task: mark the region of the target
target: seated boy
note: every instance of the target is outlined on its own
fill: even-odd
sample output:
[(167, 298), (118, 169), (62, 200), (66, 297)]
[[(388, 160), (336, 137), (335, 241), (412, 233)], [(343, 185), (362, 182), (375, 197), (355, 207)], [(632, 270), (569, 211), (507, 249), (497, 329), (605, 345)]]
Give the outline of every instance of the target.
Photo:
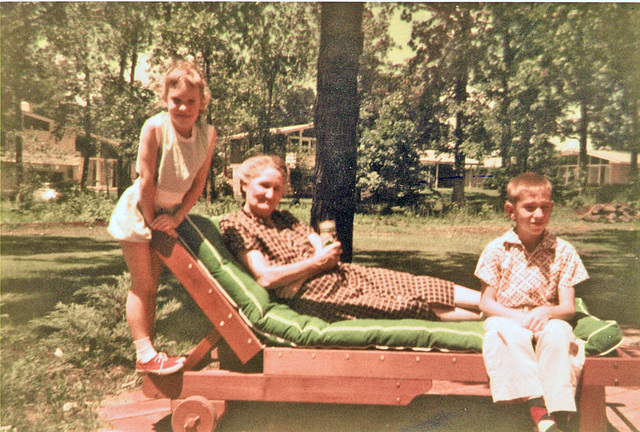
[(575, 389), (584, 361), (584, 346), (573, 334), (572, 328), (567, 322), (575, 313), (574, 286), (589, 277), (577, 253), (571, 245), (549, 233), (546, 228), (550, 220), (553, 204), (551, 198), (552, 186), (546, 178), (535, 173), (529, 172), (516, 176), (507, 186), (508, 199), (504, 208), (516, 226), (488, 244), (481, 255), (475, 273), (482, 283), (481, 309), (486, 316), (483, 354), (494, 402), (527, 401), (532, 418), (540, 432), (559, 431), (556, 421), (566, 420), (571, 412), (576, 412)]

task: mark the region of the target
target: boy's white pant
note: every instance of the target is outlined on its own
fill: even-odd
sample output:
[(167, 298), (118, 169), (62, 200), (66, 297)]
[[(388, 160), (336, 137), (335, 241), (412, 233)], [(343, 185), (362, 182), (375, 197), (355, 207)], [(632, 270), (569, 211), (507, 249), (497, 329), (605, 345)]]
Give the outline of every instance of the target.
[(522, 327), (511, 319), (500, 317), (489, 317), (485, 322), (485, 337), (483, 347), (483, 355), (486, 369), (490, 379), (490, 386), (494, 403), (543, 396), (548, 412), (565, 411), (576, 412), (575, 391), (585, 359), (584, 342), (575, 337), (569, 324), (562, 320), (550, 320), (543, 330), (535, 333)]

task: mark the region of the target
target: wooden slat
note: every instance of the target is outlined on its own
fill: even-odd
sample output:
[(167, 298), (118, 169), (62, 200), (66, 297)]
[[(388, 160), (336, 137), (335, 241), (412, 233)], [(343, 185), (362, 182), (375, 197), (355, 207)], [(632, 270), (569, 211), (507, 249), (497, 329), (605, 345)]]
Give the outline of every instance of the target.
[(588, 357), (585, 362), (585, 365), (581, 379), (583, 384), (589, 386), (597, 385), (610, 386), (623, 386), (627, 387), (640, 386), (640, 358), (628, 357)]
[(430, 379), (461, 382), (489, 382), (481, 355), (468, 353), (430, 353), (406, 351), (310, 349), (300, 348), (266, 348), (264, 354), (264, 373), (271, 376), (295, 376), (358, 377), (363, 378), (372, 377), (402, 379)]
[(191, 352), (187, 358), (183, 367), (183, 371), (190, 371), (194, 369), (212, 348), (216, 346), (221, 339), (222, 338), (220, 334), (216, 329), (212, 329), (206, 336)]
[[(425, 353), (405, 351), (286, 348), (264, 348), (264, 373), (271, 375), (298, 376), (341, 376), (366, 377), (372, 374), (378, 377), (396, 378), (429, 379), (459, 382), (489, 382), (481, 354), (431, 352)], [(581, 381), (586, 386), (623, 386), (627, 387), (640, 386), (640, 358), (630, 357), (587, 357)]]
[(154, 232), (152, 247), (156, 250), (163, 261), (189, 293), (228, 344), (243, 363), (247, 362), (263, 349), (263, 345), (257, 337), (222, 293), (223, 288), (219, 284), (210, 274), (207, 269), (203, 268), (187, 249), (174, 238), (165, 234)]
[(589, 386), (583, 384), (579, 390), (578, 401), (579, 428), (580, 432), (603, 432), (607, 431), (606, 400), (605, 387), (597, 385), (595, 386)]
[(428, 380), (391, 379), (372, 377), (366, 378), (340, 377), (268, 376), (264, 374), (247, 374), (222, 371), (200, 371), (161, 377), (148, 375), (143, 382), (144, 395), (155, 398), (163, 397), (178, 399), (199, 395), (211, 400), (238, 400), (278, 402), (346, 403), (351, 404), (408, 405), (415, 397), (429, 392), (432, 383)]

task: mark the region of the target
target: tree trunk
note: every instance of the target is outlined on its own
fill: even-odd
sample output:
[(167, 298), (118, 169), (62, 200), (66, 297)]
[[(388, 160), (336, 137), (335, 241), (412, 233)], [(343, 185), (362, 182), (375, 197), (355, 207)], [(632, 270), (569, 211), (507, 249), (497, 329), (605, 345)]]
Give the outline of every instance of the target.
[(580, 116), (581, 114), (579, 129), (579, 173), (578, 177), (581, 185), (586, 186), (588, 183), (588, 155), (587, 151), (588, 129), (588, 121), (589, 123), (588, 115), (587, 102), (583, 100), (580, 107)]
[(137, 47), (134, 46), (132, 49), (133, 51), (131, 57), (130, 78), (130, 82), (128, 83), (132, 86), (133, 86), (135, 82), (135, 75), (137, 64), (138, 58)]
[(532, 135), (531, 130), (531, 123), (525, 120), (522, 126), (521, 140), (520, 145), (518, 149), (517, 156), (517, 162), (518, 172), (521, 173), (527, 172), (529, 169), (529, 164), (528, 162), (531, 144), (531, 139)]
[[(203, 192), (204, 199), (209, 202), (213, 202), (219, 198), (219, 191), (216, 190), (216, 184), (215, 179), (216, 175), (215, 170), (215, 153), (214, 153), (209, 169)], [(203, 58), (204, 73), (207, 83), (211, 83), (213, 79), (212, 76), (212, 63), (210, 50), (207, 47), (202, 54)], [(207, 109), (206, 119), (208, 124), (213, 124), (213, 117), (210, 109)], [(219, 140), (216, 146), (218, 146), (220, 141)]]
[(512, 140), (511, 119), (509, 115), (509, 107), (511, 103), (511, 96), (509, 88), (509, 80), (513, 73), (513, 61), (514, 55), (511, 46), (511, 38), (508, 23), (501, 22), (500, 28), (503, 34), (502, 48), (503, 52), (503, 62), (504, 68), (501, 75), (501, 85), (500, 114), (500, 122), (502, 130), (500, 138), (500, 154), (503, 167), (508, 169), (511, 164), (511, 158), (510, 156), (512, 144)]
[(133, 162), (129, 160), (118, 159), (118, 199), (125, 192), (127, 188), (131, 186), (133, 183), (131, 176), (132, 166)]
[(463, 134), (463, 128), (464, 116), (462, 112), (458, 112), (456, 116), (455, 144), (454, 155), (453, 175), (452, 202), (461, 207), (465, 205), (465, 195), (464, 191), (465, 179), (465, 174), (466, 156), (462, 148), (462, 144), (464, 139)]
[[(83, 158), (83, 163), (81, 179), (81, 190), (86, 190), (87, 186), (88, 172), (90, 164), (90, 158), (94, 156), (96, 151), (91, 134), (93, 133), (91, 113), (92, 108), (90, 87), (91, 79), (91, 71), (87, 66), (84, 69), (86, 84), (87, 82), (86, 95), (86, 106), (84, 110), (83, 128), (84, 136), (80, 141), (81, 145), (80, 151)], [(76, 148), (78, 148), (79, 138), (81, 137), (76, 137)]]
[(16, 183), (16, 189), (17, 193), (16, 198), (18, 201), (21, 199), (20, 192), (24, 179), (23, 150), (24, 124), (24, 115), (22, 111), (22, 105), (20, 99), (17, 102), (17, 112), (20, 117), (19, 120), (20, 129), (15, 135), (15, 141)]
[(357, 162), (357, 125), (359, 117), (358, 82), (359, 61), (363, 50), (362, 16), (364, 7), (364, 3), (321, 3), (321, 12), (320, 48), (318, 62), (317, 85), (317, 99), (315, 111), (314, 125), (317, 139), (315, 172), (316, 178), (311, 214), (311, 224), (317, 227), (318, 222), (329, 219), (336, 221), (336, 232), (343, 249), (342, 260), (349, 263), (352, 259), (353, 223), (355, 208), (355, 189)]
[(630, 155), (631, 156), (630, 163), (629, 180), (635, 184), (639, 179), (638, 158), (638, 154), (640, 149), (640, 122), (638, 116), (638, 101), (634, 99), (631, 99), (630, 108), (633, 130), (634, 134), (632, 136), (636, 136), (635, 142), (631, 142)]

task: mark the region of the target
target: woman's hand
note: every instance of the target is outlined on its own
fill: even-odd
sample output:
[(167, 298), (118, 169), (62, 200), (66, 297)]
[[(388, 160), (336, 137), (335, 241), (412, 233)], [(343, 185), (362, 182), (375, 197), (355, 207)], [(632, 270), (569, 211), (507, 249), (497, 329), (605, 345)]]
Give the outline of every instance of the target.
[(320, 270), (328, 270), (334, 268), (339, 263), (342, 252), (341, 244), (338, 240), (325, 246), (319, 234), (313, 233), (308, 236), (308, 238), (315, 250), (314, 257), (317, 261), (316, 264)]
[(341, 243), (337, 241), (324, 247), (316, 248), (315, 256), (316, 260), (316, 264), (319, 269), (323, 271), (329, 270), (335, 268), (339, 263), (342, 252)]
[[(310, 264), (319, 272), (321, 272), (332, 269), (339, 264), (342, 251), (340, 242), (335, 242), (325, 247), (318, 245), (312, 240), (312, 244), (316, 247), (316, 251), (314, 257), (312, 258), (313, 264)], [(310, 276), (317, 273), (315, 270), (310, 273), (303, 274), (300, 278), (289, 283), (288, 285), (278, 288), (278, 295), (283, 298), (291, 298), (296, 294)]]

